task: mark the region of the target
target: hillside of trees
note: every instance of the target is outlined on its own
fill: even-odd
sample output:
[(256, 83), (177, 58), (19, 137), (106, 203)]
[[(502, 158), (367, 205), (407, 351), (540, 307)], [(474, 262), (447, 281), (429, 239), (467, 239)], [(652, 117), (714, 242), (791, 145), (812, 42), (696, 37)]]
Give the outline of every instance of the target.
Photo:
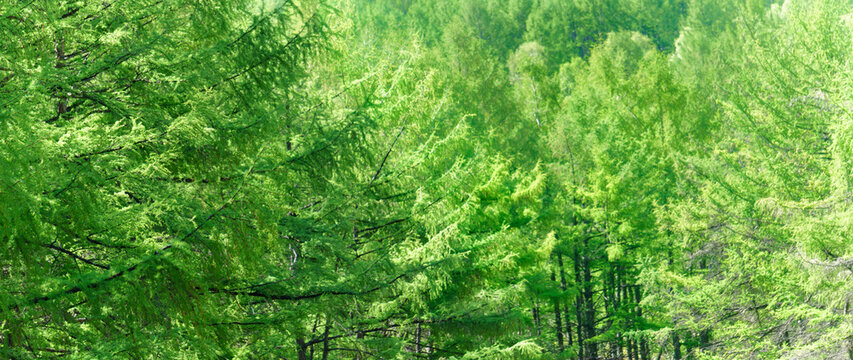
[(484, 359), (673, 360), (794, 359), (853, 360), (853, 0), (0, 0), (0, 359)]

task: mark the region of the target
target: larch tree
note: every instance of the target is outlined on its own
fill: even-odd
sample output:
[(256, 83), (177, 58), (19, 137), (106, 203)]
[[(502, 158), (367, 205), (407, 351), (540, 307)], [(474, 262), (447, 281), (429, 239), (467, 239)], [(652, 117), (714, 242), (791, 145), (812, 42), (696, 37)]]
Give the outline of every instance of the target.
[(27, 2), (1, 4), (2, 129), (0, 211), (2, 250), (2, 356), (8, 358), (39, 358), (52, 355), (77, 358), (150, 357), (309, 357), (317, 344), (327, 358), (329, 338), (349, 338), (351, 327), (364, 333), (363, 319), (348, 320), (343, 329), (329, 329), (351, 305), (346, 299), (377, 296), (407, 272), (392, 266), (388, 259), (361, 256), (359, 247), (373, 237), (393, 236), (397, 212), (376, 203), (384, 167), (369, 150), (366, 135), (372, 95), (348, 91), (350, 102), (335, 101), (338, 90), (316, 85), (306, 72), (312, 63), (335, 50), (327, 38), (336, 19), (326, 4), (316, 1), (231, 1), (212, 3), (191, 1), (83, 2)]
[(849, 1), (813, 0), (219, 0), (62, 1), (6, 0), (0, 8), (0, 358), (357, 359), (577, 359), (582, 360), (853, 359), (851, 177), (853, 173), (850, 64), (853, 23)]

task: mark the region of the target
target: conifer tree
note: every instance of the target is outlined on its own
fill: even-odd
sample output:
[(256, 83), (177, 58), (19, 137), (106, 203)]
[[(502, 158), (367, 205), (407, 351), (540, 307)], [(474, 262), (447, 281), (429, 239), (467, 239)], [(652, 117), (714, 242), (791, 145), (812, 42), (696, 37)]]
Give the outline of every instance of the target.
[(853, 129), (850, 114), (851, 2), (824, 0), (598, 0), (367, 0), (145, 0), (137, 1), (8, 1), (0, 3), (0, 232), (0, 359), (72, 358), (407, 359), (853, 359), (850, 218)]
[[(337, 103), (326, 85), (313, 85), (306, 71), (314, 58), (330, 50), (327, 39), (329, 22), (334, 20), (326, 4), (310, 1), (226, 2), (213, 5), (189, 1), (145, 1), (126, 4), (91, 2), (18, 2), (3, 5), (2, 38), (13, 39), (2, 46), (3, 102), (2, 192), (3, 296), (3, 357), (34, 358), (57, 354), (80, 358), (213, 356), (307, 357), (321, 341), (327, 358), (329, 326), (353, 306), (351, 299), (376, 296), (407, 273), (384, 258), (360, 256), (358, 246), (369, 238), (393, 235), (400, 220), (395, 212), (375, 203), (382, 194), (371, 190), (382, 182), (382, 163), (372, 163), (366, 136), (371, 95), (354, 93), (349, 104)], [(366, 333), (360, 318), (333, 336), (346, 338), (350, 327)], [(327, 337), (317, 340), (316, 327), (323, 327)]]

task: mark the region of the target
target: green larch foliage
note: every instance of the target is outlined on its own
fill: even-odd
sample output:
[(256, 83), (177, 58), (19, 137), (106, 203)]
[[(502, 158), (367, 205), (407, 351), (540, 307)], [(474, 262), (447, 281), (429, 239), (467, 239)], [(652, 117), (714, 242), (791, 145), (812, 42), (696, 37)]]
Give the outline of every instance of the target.
[(0, 358), (350, 359), (853, 359), (851, 176), (853, 169), (850, 62), (853, 23), (849, 1), (811, 0), (430, 0), (0, 1), (0, 336)]

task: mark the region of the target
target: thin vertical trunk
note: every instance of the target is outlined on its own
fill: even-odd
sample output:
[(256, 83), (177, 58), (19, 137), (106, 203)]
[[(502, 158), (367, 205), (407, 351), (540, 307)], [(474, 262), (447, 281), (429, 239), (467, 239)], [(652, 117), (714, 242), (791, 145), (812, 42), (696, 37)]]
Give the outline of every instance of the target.
[[(848, 360), (853, 360), (853, 336), (852, 336), (848, 339), (847, 350), (848, 356)], [(850, 314), (850, 298), (848, 297), (845, 303), (845, 307), (844, 312), (846, 314)]]
[[(579, 359), (585, 359), (585, 341), (584, 325), (583, 304), (582, 298), (579, 293), (575, 300), (576, 310), (577, 338)], [(576, 283), (580, 290), (584, 287), (581, 278), (581, 272), (580, 265), (581, 267), (580, 257), (577, 245), (575, 243), (574, 254), (574, 271)]]
[[(615, 313), (613, 309), (614, 305), (613, 299), (614, 300), (612, 288), (613, 280), (613, 269), (611, 264), (606, 270), (606, 274), (602, 286), (602, 292), (604, 303), (604, 315), (607, 320), (605, 329), (608, 331), (612, 328), (614, 323), (613, 318), (615, 317)], [(618, 340), (614, 339), (613, 341), (606, 343), (607, 347), (604, 351), (608, 359), (616, 358), (614, 342)]]
[(573, 334), (570, 322), (570, 315), (568, 303), (566, 302), (564, 305), (564, 318), (566, 334), (567, 344), (568, 347), (572, 347), (574, 345), (573, 338)]
[(322, 360), (326, 360), (328, 359), (329, 349), (329, 337), (330, 325), (328, 315), (325, 320), (324, 334), (323, 345)]
[[(590, 260), (584, 251), (582, 255), (583, 285), (583, 292), (585, 312), (584, 321), (584, 331), (585, 335), (588, 339), (596, 336), (595, 329), (595, 309), (593, 295)], [(598, 345), (594, 342), (585, 342), (585, 353), (587, 359), (595, 360), (598, 359)], [(586, 239), (583, 244), (585, 250), (588, 244)]]
[(636, 351), (635, 347), (636, 345), (634, 340), (630, 339), (627, 340), (628, 359), (631, 360), (636, 360)]
[[(319, 325), (320, 320), (319, 316), (314, 318), (316, 319), (315, 320), (311, 331), (312, 336), (313, 336), (317, 329)], [(313, 343), (307, 346), (309, 347), (308, 351), (308, 355), (310, 359), (313, 359), (314, 357), (315, 348)]]
[[(55, 49), (55, 68), (59, 69), (65, 67), (65, 43), (64, 39), (61, 34), (57, 31), (56, 38), (54, 43)], [(59, 99), (57, 103), (57, 114), (56, 119), (59, 119), (62, 115), (68, 111), (67, 99), (62, 92), (64, 90), (59, 89)]]
[[(365, 332), (360, 329), (356, 331), (356, 339), (360, 340), (365, 338)], [(362, 359), (362, 354), (361, 352), (357, 352), (355, 353), (356, 359)]]
[(421, 353), (421, 338), (422, 324), (420, 321), (417, 323), (416, 334), (416, 342), (415, 347), (416, 345), (415, 351), (416, 355)]
[[(644, 337), (639, 340), (639, 356), (640, 360), (650, 360), (650, 350), (647, 341)], [(642, 318), (643, 316), (642, 308), (639, 304), (641, 300), (640, 290), (640, 286), (634, 286), (633, 289), (634, 301), (637, 305), (636, 310), (637, 314), (637, 318)]]
[[(634, 326), (636, 319), (634, 312), (633, 313), (634, 308), (630, 306), (631, 302), (631, 297), (628, 291), (628, 276), (627, 271), (624, 267), (620, 266), (618, 276), (617, 288), (619, 292), (619, 304), (620, 309), (625, 308), (628, 314), (627, 325), (626, 330), (634, 330)], [(632, 340), (623, 334), (621, 334), (620, 352), (620, 356), (628, 355), (628, 358), (633, 358)]]
[[(622, 271), (622, 267), (617, 264), (617, 270), (615, 282), (614, 286), (616, 291), (616, 309), (618, 314), (622, 307), (625, 302), (624, 293), (624, 289), (623, 285), (624, 281), (624, 276), (621, 271)], [(625, 339), (621, 331), (617, 336), (617, 347), (618, 359), (622, 359), (624, 355), (624, 351)]]
[(427, 328), (424, 335), (428, 340), (429, 338), (429, 344), (425, 349), (425, 353), (428, 355), (432, 354), (433, 352), (434, 347), (434, 343), (431, 336), (431, 331), (429, 327), (427, 327)]
[(677, 333), (673, 333), (672, 337), (673, 353), (673, 360), (680, 360), (682, 359), (681, 348), (681, 344), (679, 336)]
[[(572, 332), (570, 324), (570, 318), (568, 302), (564, 302), (564, 308), (565, 330), (566, 334), (567, 344), (570, 348), (573, 344), (572, 337)], [(560, 277), (561, 289), (565, 293), (567, 289), (567, 285), (562, 254), (561, 252), (558, 252), (557, 255)]]
[(850, 337), (848, 340), (847, 350), (848, 354), (848, 358), (849, 360), (853, 360), (853, 337)]
[[(556, 326), (556, 331), (557, 343), (559, 351), (562, 352), (565, 350), (564, 343), (562, 328), (561, 314), (560, 309), (560, 299), (555, 298), (553, 301), (554, 310)], [(556, 282), (555, 272), (552, 269), (551, 274), (551, 278), (552, 282)]]
[[(630, 321), (629, 329), (633, 331), (637, 330), (636, 325), (638, 317), (637, 316), (637, 304), (633, 300), (633, 295), (628, 282), (623, 275), (622, 280), (622, 289), (623, 303), (629, 305)], [(626, 343), (628, 359), (631, 360), (636, 360), (638, 356), (637, 353), (637, 342), (632, 338), (628, 338)]]
[(541, 335), (541, 326), (539, 306), (538, 304), (534, 299), (534, 307), (533, 305), (532, 311), (534, 322), (536, 333), (537, 336)]
[(308, 347), (305, 342), (303, 337), (301, 337), (296, 339), (297, 347), (297, 356), (298, 360), (310, 360), (307, 349)]

